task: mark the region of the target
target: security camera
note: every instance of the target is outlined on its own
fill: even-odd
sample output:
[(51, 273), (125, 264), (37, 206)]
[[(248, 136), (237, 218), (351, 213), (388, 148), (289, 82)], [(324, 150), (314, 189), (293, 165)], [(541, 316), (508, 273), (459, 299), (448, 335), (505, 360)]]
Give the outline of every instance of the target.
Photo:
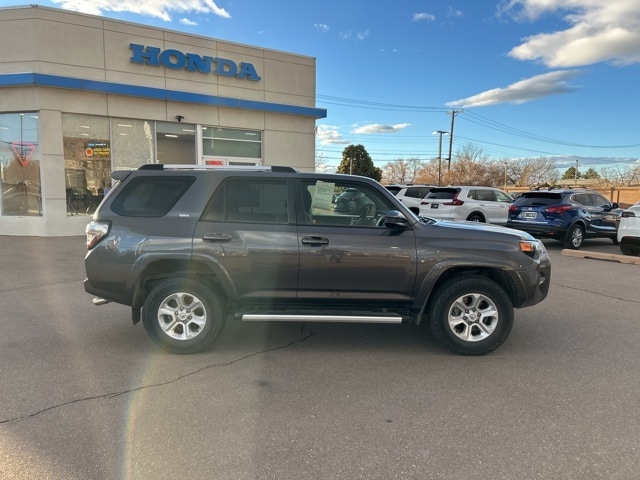
[(181, 122), (185, 117), (181, 115), (176, 115), (175, 118), (178, 122)]

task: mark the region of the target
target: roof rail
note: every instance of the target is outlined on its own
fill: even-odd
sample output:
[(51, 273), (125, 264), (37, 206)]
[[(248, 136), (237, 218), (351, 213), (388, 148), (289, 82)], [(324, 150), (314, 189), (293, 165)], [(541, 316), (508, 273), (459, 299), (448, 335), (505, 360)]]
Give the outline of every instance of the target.
[(241, 165), (221, 166), (205, 165), (183, 164), (144, 164), (137, 169), (140, 170), (229, 170), (252, 171), (266, 171), (290, 173), (297, 173), (298, 171), (292, 167), (288, 166), (273, 166), (251, 165)]

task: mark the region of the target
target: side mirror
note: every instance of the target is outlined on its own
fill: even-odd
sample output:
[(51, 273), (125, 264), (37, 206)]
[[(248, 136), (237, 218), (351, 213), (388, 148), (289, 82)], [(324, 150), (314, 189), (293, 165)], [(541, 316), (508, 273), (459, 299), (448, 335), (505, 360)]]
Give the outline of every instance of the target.
[(396, 210), (389, 210), (386, 214), (384, 220), (384, 225), (389, 228), (401, 229), (408, 228), (410, 224), (404, 215), (400, 212)]

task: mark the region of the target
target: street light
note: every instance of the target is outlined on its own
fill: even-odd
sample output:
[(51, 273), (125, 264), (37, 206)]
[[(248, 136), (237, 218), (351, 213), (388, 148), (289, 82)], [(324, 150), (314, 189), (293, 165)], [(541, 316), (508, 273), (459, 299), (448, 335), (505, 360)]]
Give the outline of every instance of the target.
[(447, 134), (450, 132), (439, 130), (433, 132), (434, 135), (437, 134), (439, 135), (439, 140), (438, 161), (438, 181), (437, 183), (439, 187), (441, 184), (441, 160), (442, 140), (442, 136)]

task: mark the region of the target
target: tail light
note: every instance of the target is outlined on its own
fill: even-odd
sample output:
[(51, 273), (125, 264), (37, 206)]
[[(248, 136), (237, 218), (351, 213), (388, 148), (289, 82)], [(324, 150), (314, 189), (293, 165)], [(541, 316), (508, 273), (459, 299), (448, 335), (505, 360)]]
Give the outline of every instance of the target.
[(562, 205), (558, 206), (550, 207), (544, 209), (545, 214), (546, 213), (555, 214), (563, 214), (572, 209), (572, 205)]
[(516, 212), (518, 209), (519, 208), (512, 204), (509, 207), (509, 212)]
[(111, 226), (110, 222), (98, 221), (92, 221), (87, 225), (85, 230), (86, 234), (86, 239), (87, 249), (90, 250), (101, 241), (104, 237), (108, 235)]

